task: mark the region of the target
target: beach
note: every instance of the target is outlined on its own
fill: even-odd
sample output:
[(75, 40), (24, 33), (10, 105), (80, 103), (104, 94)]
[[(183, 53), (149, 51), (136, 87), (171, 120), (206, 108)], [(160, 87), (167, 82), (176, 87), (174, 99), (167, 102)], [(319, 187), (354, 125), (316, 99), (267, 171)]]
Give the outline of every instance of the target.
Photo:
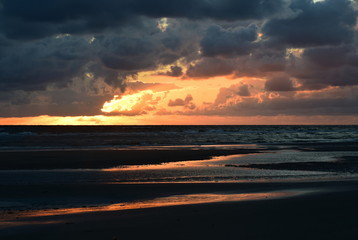
[[(135, 186), (132, 190), (131, 186), (117, 186), (101, 190), (94, 188), (97, 194), (112, 192), (130, 193), (128, 191), (140, 191), (143, 196), (150, 198), (154, 195), (142, 190), (151, 188), (153, 192), (160, 192), (164, 194), (183, 194), (203, 192), (209, 193), (218, 191), (229, 195), (239, 192), (253, 195), (257, 192), (266, 192), (271, 193), (285, 192), (280, 196), (271, 198), (269, 194), (252, 200), (247, 196), (243, 200), (192, 204), (188, 200), (188, 203), (170, 206), (142, 207), (126, 210), (104, 210), (100, 211), (56, 213), (56, 209), (48, 216), (40, 216), (46, 210), (38, 211), (31, 217), (26, 217), (26, 211), (22, 211), (23, 217), (19, 216), (16, 220), (9, 220), (16, 215), (16, 211), (3, 217), (8, 220), (3, 223), (0, 233), (1, 239), (132, 239), (152, 238), (163, 239), (239, 239), (353, 239), (358, 236), (358, 230), (356, 226), (358, 210), (356, 204), (358, 197), (357, 181), (344, 181), (346, 182), (314, 183), (309, 182), (302, 184), (288, 183), (266, 184), (229, 184), (225, 185), (199, 184), (193, 184), (193, 186), (175, 186), (171, 184), (156, 186)], [(78, 186), (71, 191), (78, 192), (82, 187)], [(82, 190), (85, 195), (86, 190)]]
[(280, 144), (235, 144), (179, 145), (117, 146), (92, 148), (87, 145), (56, 148), (41, 148), (37, 147), (16, 149), (12, 147), (0, 150), (0, 239), (171, 239), (354, 239), (358, 237), (356, 225), (358, 218), (358, 173), (357, 169), (358, 145), (354, 142), (315, 142), (278, 143)]

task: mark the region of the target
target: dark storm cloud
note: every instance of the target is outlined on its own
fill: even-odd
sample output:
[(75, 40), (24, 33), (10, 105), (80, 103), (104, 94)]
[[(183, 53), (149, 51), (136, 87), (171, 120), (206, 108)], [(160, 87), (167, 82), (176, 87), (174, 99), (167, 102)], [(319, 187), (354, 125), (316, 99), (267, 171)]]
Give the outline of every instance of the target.
[(338, 47), (325, 47), (307, 48), (303, 53), (301, 58), (296, 58), (294, 66), (287, 71), (289, 75), (296, 77), (301, 84), (302, 84), (301, 89), (321, 89), (330, 86), (352, 86), (358, 84), (358, 50), (355, 44), (350, 44), (348, 45), (342, 45)]
[[(120, 94), (125, 91), (128, 80), (136, 79), (138, 71), (149, 70), (154, 70), (160, 65), (170, 64), (182, 57), (193, 52), (193, 41), (186, 41), (189, 35), (180, 23), (172, 27), (174, 29), (162, 32), (156, 27), (157, 19), (143, 19), (143, 25), (124, 28), (118, 32), (109, 32), (97, 35), (73, 35), (65, 34), (29, 41), (23, 41), (4, 39), (0, 44), (0, 86), (2, 91), (7, 91), (8, 95), (2, 93), (1, 106), (3, 116), (23, 116), (31, 112), (35, 115), (48, 113), (54, 115), (66, 115), (65, 105), (68, 104), (68, 115), (73, 115), (78, 108), (78, 114), (84, 114), (87, 110), (88, 114), (99, 114), (104, 101), (112, 98), (114, 94)], [(101, 93), (96, 97), (86, 90), (87, 86), (76, 95), (70, 86), (73, 82), (86, 81), (88, 73), (93, 79), (88, 84), (96, 84), (103, 80), (104, 86), (95, 91), (99, 92), (104, 88), (120, 89), (115, 93)], [(175, 49), (167, 47), (162, 40), (169, 37), (178, 39)], [(37, 92), (50, 89), (41, 103), (36, 103)], [(74, 96), (81, 97), (83, 101), (76, 100), (68, 102)], [(85, 101), (96, 108), (86, 106)], [(54, 93), (59, 97), (53, 98)], [(178, 74), (177, 69), (173, 73)], [(152, 86), (159, 89), (159, 86)], [(58, 101), (58, 108), (55, 102)]]
[(237, 62), (236, 75), (240, 77), (241, 76), (264, 77), (272, 73), (279, 72), (283, 72), (286, 68), (287, 62), (286, 55), (284, 50), (271, 49), (265, 48), (259, 48), (254, 51), (248, 56), (240, 57)]
[(352, 42), (354, 29), (353, 28), (356, 22), (357, 13), (353, 10), (351, 1), (347, 0), (327, 0), (315, 3), (311, 0), (292, 0), (291, 8), (296, 14), (291, 17), (282, 19), (271, 19), (264, 25), (262, 30), (268, 42), (277, 46), (284, 45), (292, 47), (302, 47), (328, 45), (338, 45), (342, 43)]
[[(63, 87), (75, 77), (81, 77), (84, 73), (89, 72), (93, 73), (98, 78), (103, 77), (106, 82), (114, 87), (123, 88), (126, 80), (129, 77), (135, 76), (138, 71), (145, 70), (154, 70), (159, 65), (163, 65), (170, 64), (186, 54), (185, 51), (191, 48), (190, 43), (186, 43), (185, 39), (186, 35), (181, 36), (183, 30), (176, 28), (178, 35), (173, 35), (171, 31), (167, 33), (162, 33), (156, 27), (156, 20), (146, 19), (146, 24), (153, 26), (144, 29), (141, 27), (124, 30), (120, 33), (110, 33), (94, 36), (88, 35), (80, 36), (64, 34), (32, 41), (27, 41), (23, 42), (6, 40), (4, 46), (0, 45), (0, 86), (5, 90), (37, 90), (44, 89), (50, 84)], [(164, 46), (160, 40), (169, 36), (178, 38), (183, 44), (178, 44), (175, 51)], [(143, 34), (148, 37), (142, 38)]]
[(71, 0), (64, 0), (60, 1), (52, 0), (35, 0), (31, 1), (21, 0), (2, 0), (2, 8), (0, 14), (1, 23), (0, 29), (4, 34), (10, 38), (21, 39), (29, 39), (40, 38), (61, 33), (89, 33), (98, 32), (110, 27), (125, 23), (130, 19), (127, 15), (129, 14), (125, 7), (129, 1), (109, 1), (79, 0), (75, 1)]
[(102, 55), (101, 59), (105, 66), (111, 69), (121, 70), (126, 71), (130, 71), (144, 69), (148, 68), (154, 65), (153, 60), (145, 57), (146, 56), (156, 54), (160, 54), (159, 50), (149, 39), (145, 39), (131, 38), (120, 36), (115, 36), (103, 39), (99, 39), (96, 44), (100, 45), (102, 51), (101, 51), (100, 55)]
[(337, 47), (328, 47), (312, 48), (306, 49), (302, 56), (304, 60), (314, 65), (319, 68), (326, 69), (330, 69), (340, 67), (345, 65), (352, 66), (358, 66), (358, 55), (356, 47), (353, 45), (344, 45)]
[(168, 71), (162, 72), (158, 72), (158, 75), (162, 75), (174, 77), (179, 77), (183, 75), (183, 69), (181, 67), (177, 66), (170, 66), (170, 70)]
[[(204, 79), (217, 76), (228, 75), (240, 77), (256, 77), (268, 79), (263, 94), (293, 94), (297, 91), (310, 89), (343, 88), (358, 85), (358, 55), (355, 25), (357, 14), (350, 0), (328, 0), (315, 3), (309, 0), (150, 0), (0, 0), (0, 116), (26, 116), (42, 114), (59, 115), (85, 115), (98, 114), (104, 101), (124, 92), (126, 87), (132, 91), (162, 87), (127, 80), (135, 80), (141, 71), (153, 71), (166, 66), (169, 70), (160, 74), (176, 77)], [(331, 103), (333, 114), (349, 113), (349, 105), (357, 102), (356, 98), (343, 96), (338, 100), (332, 96), (318, 100), (292, 98), (268, 99), (259, 103), (249, 99), (258, 92), (254, 87), (235, 83), (232, 87), (222, 90), (221, 104), (225, 103), (228, 94), (233, 98), (246, 99), (241, 103), (227, 108), (222, 114), (257, 113), (261, 111), (265, 114), (296, 113), (307, 114), (315, 112), (313, 105), (322, 112), (328, 112)], [(158, 28), (158, 18), (168, 17), (169, 26)], [(302, 55), (288, 54), (288, 48), (302, 48)], [(191, 99), (187, 105), (197, 109)], [(273, 76), (288, 76), (281, 79)], [(352, 107), (352, 113), (357, 109)]]
[(141, 1), (133, 1), (135, 6), (134, 9), (138, 9), (141, 14), (153, 17), (183, 17), (193, 19), (211, 18), (218, 20), (227, 20), (250, 19), (260, 19), (267, 16), (277, 14), (286, 8), (286, 1), (282, 0), (273, 1), (267, 0), (249, 0), (251, 1), (243, 0), (173, 0), (169, 2), (166, 0), (147, 1), (143, 0)]
[(64, 37), (57, 39), (48, 39), (34, 43), (17, 44), (15, 43), (4, 47), (0, 47), (0, 86), (2, 90), (21, 89), (27, 90), (44, 89), (50, 82), (58, 85), (65, 85), (71, 78), (76, 76), (81, 73), (83, 65), (91, 58), (88, 44), (85, 40), (77, 38), (68, 38)]
[(286, 1), (282, 0), (273, 1), (269, 0), (186, 0), (173, 0), (169, 2), (166, 0), (120, 0), (63, 0), (59, 1), (53, 0), (1, 0), (2, 6), (0, 13), (0, 31), (10, 38), (23, 39), (39, 38), (60, 33), (89, 33), (98, 32), (108, 28), (115, 27), (126, 24), (133, 21), (138, 16), (144, 16), (157, 18), (164, 17), (198, 19), (204, 19), (208, 18), (222, 20), (259, 19), (286, 11), (287, 6)]
[[(186, 57), (194, 52), (195, 44), (188, 32), (193, 30), (189, 27), (175, 22), (171, 28), (162, 33), (157, 27), (157, 20), (153, 19), (142, 19), (144, 26), (128, 28), (117, 33), (100, 34), (92, 44), (98, 56), (105, 68), (117, 71), (123, 73), (130, 73), (149, 70), (154, 70), (159, 66), (172, 64), (180, 58)], [(171, 74), (178, 75), (180, 72), (176, 66), (171, 72)], [(167, 44), (170, 38), (176, 44)]]
[(214, 58), (203, 58), (203, 59), (194, 65), (191, 65), (188, 69), (186, 73), (187, 76), (193, 78), (206, 78), (224, 75), (228, 75), (233, 73), (235, 70), (235, 65), (229, 60), (225, 60)]
[(270, 49), (262, 48), (253, 49), (250, 54), (237, 57), (238, 58), (204, 57), (195, 63), (190, 65), (186, 73), (188, 77), (205, 79), (205, 78), (218, 76), (229, 75), (233, 74), (238, 77), (263, 77), (278, 72), (284, 72), (287, 64), (290, 64), (286, 58), (285, 50)]
[(253, 24), (245, 28), (235, 29), (228, 29), (230, 30), (223, 29), (218, 26), (211, 26), (207, 31), (205, 35), (200, 44), (201, 44), (202, 55), (208, 57), (214, 57), (218, 56), (225, 57), (233, 57), (243, 55), (247, 55), (255, 46), (254, 40), (257, 40), (257, 26)]
[(329, 86), (349, 86), (358, 85), (358, 71), (357, 67), (348, 66), (344, 66), (344, 67), (326, 70), (319, 69), (321, 70), (306, 68), (305, 70), (308, 72), (302, 72), (298, 70), (292, 74), (299, 79), (299, 81), (303, 86), (300, 88), (305, 89), (321, 89), (325, 88)]

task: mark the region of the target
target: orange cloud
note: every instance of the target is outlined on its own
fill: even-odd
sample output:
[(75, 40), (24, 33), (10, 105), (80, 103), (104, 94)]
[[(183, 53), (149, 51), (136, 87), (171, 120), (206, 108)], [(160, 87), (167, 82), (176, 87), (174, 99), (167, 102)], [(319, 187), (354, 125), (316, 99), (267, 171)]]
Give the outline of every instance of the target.
[(148, 111), (152, 111), (156, 109), (156, 105), (166, 96), (165, 92), (154, 92), (151, 90), (145, 90), (140, 92), (128, 95), (121, 96), (115, 95), (113, 99), (105, 102), (101, 110), (102, 112), (107, 113), (113, 113), (121, 115), (139, 115), (147, 113)]
[(195, 104), (191, 101), (193, 101), (193, 97), (189, 94), (188, 94), (185, 99), (178, 98), (174, 100), (170, 100), (168, 104), (169, 107), (172, 107), (181, 106), (185, 108), (190, 109), (192, 110), (196, 108)]

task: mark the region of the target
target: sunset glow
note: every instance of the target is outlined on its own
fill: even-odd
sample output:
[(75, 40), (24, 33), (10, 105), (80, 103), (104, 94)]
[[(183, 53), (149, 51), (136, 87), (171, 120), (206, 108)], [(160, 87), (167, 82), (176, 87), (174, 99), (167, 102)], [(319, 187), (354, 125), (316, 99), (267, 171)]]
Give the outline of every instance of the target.
[[(339, 123), (357, 124), (358, 86), (357, 2), (348, 0), (310, 0), (297, 4), (296, 0), (280, 1), (243, 1), (236, 5), (228, 1), (199, 1), (193, 5), (190, 1), (176, 5), (150, 4), (141, 9), (142, 0), (135, 4), (107, 3), (88, 3), (84, 4), (94, 15), (83, 12), (61, 12), (55, 22), (46, 18), (49, 14), (33, 14), (39, 18), (33, 19), (22, 12), (15, 12), (11, 0), (0, 0), (0, 15), (9, 26), (18, 26), (17, 29), (34, 29), (29, 32), (16, 32), (13, 27), (0, 29), (0, 83), (1, 87), (0, 110), (0, 121), (4, 124), (78, 124), (83, 120), (83, 124), (95, 123), (108, 124), (145, 124), (149, 122), (167, 124), (173, 124), (173, 118), (187, 119), (183, 124), (202, 124), (213, 120), (196, 121), (221, 117), (220, 124), (232, 124), (232, 119), (276, 119), (269, 122), (255, 122), (259, 124), (272, 124), (285, 123), (284, 118), (296, 119), (289, 122), (306, 124), (305, 118), (315, 124), (322, 124), (321, 115)], [(74, 9), (70, 2), (65, 2), (62, 9)], [(112, 119), (115, 115), (124, 118), (117, 122)], [(40, 9), (51, 13), (55, 9)], [(245, 124), (246, 121), (237, 120), (237, 124)], [(73, 28), (74, 22), (82, 24)], [(97, 119), (92, 122), (84, 119)]]
[(0, 240), (7, 239), (131, 239), (244, 239), (358, 239), (357, 217), (358, 181), (358, 0), (46, 0), (0, 0)]
[(101, 111), (105, 113), (120, 112), (126, 112), (133, 111), (136, 105), (140, 104), (143, 98), (144, 99), (152, 101), (154, 101), (152, 95), (154, 94), (152, 90), (146, 90), (141, 92), (130, 95), (126, 95), (122, 96), (115, 95), (113, 99), (111, 101), (107, 101), (105, 102)]

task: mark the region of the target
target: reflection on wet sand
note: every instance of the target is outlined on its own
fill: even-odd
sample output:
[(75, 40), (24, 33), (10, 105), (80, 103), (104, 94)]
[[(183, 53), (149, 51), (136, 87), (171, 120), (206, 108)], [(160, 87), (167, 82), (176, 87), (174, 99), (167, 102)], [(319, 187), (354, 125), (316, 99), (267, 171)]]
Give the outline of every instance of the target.
[[(277, 158), (283, 158), (282, 162), (286, 162), (297, 152), (291, 151), (286, 151), (285, 154), (279, 153), (265, 153), (237, 154), (226, 156), (217, 156), (210, 159), (204, 160), (181, 161), (175, 162), (167, 162), (159, 164), (139, 165), (124, 165), (112, 168), (100, 169), (101, 173), (114, 176), (112, 181), (106, 183), (156, 183), (160, 182), (171, 183), (200, 183), (217, 182), (224, 183), (237, 182), (235, 183), (252, 181), (261, 182), (273, 181), (285, 179), (286, 180), (308, 179), (317, 178), (331, 178), (333, 174), (327, 174), (326, 172), (310, 171), (297, 171), (287, 170), (265, 169), (259, 169), (243, 167), (252, 162), (277, 162)], [(307, 157), (312, 157), (312, 154)]]
[(112, 168), (101, 169), (105, 172), (126, 171), (150, 170), (160, 170), (179, 169), (183, 169), (205, 167), (224, 167), (226, 161), (228, 161), (232, 159), (236, 159), (247, 155), (255, 155), (253, 154), (233, 154), (235, 155), (224, 156), (220, 156), (212, 157), (212, 159), (198, 160), (185, 161), (171, 162), (167, 162), (159, 164), (137, 165), (125, 165)]
[[(178, 195), (153, 199), (151, 200), (136, 202), (130, 202), (114, 204), (102, 206), (97, 206), (73, 208), (53, 209), (34, 210), (8, 213), (4, 213), (0, 222), (0, 226), (3, 228), (19, 225), (29, 224), (29, 222), (22, 222), (23, 220), (37, 217), (52, 216), (87, 213), (92, 212), (101, 212), (116, 211), (148, 208), (163, 207), (183, 205), (199, 204), (221, 202), (230, 202), (254, 200), (260, 200), (278, 198), (286, 197), (296, 195), (303, 192), (286, 191), (288, 192), (276, 192), (254, 193), (228, 194), (224, 193), (216, 194), (211, 193), (207, 194), (200, 194)], [(46, 224), (47, 222), (42, 222), (31, 221), (30, 224)]]
[[(44, 225), (45, 224), (54, 224), (61, 223), (61, 221), (17, 221), (19, 220), (14, 221), (11, 219), (7, 219), (3, 221), (0, 221), (0, 229), (3, 229), (13, 227), (29, 225), (40, 224)], [(16, 219), (19, 219), (19, 217), (16, 217)]]

